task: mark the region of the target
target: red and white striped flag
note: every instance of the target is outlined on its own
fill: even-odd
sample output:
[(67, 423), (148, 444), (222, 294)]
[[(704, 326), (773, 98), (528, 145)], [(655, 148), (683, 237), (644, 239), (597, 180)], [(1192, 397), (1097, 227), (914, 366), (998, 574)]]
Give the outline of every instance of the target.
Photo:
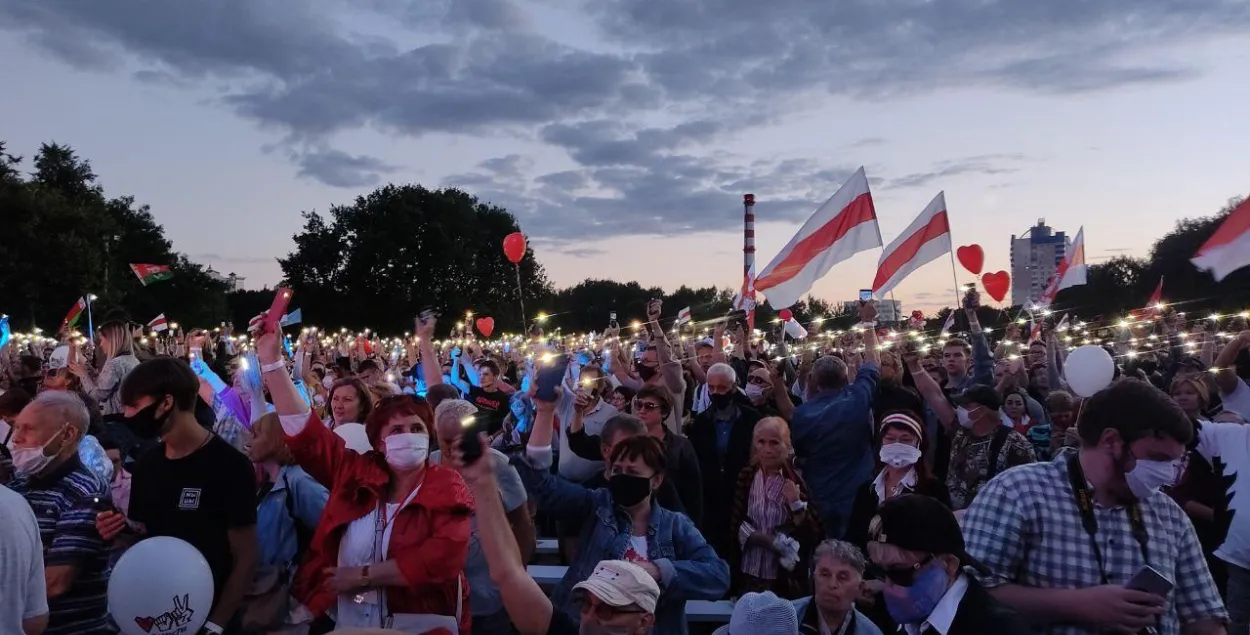
[(148, 328), (155, 332), (164, 331), (168, 329), (168, 324), (165, 315), (162, 313), (157, 316), (147, 324)]
[(941, 333), (946, 334), (951, 332), (955, 325), (955, 318), (957, 310), (953, 308), (950, 311), (941, 329)]
[(692, 317), (691, 307), (687, 307), (679, 311), (676, 322), (676, 326), (680, 326), (687, 323), (691, 321)]
[(1163, 306), (1162, 296), (1163, 284), (1163, 278), (1161, 275), (1156, 287), (1147, 303), (1147, 308), (1156, 312), (1162, 310)]
[(1067, 288), (1087, 284), (1087, 271), (1083, 233), (1083, 226), (1071, 245), (1065, 258), (1060, 264), (1036, 306), (1041, 308), (1048, 307), (1053, 301), (1058, 292)]
[(1250, 198), (1237, 206), (1202, 246), (1191, 260), (1196, 267), (1210, 271), (1217, 282), (1238, 269), (1250, 265)]
[(885, 248), (879, 260), (878, 269), (872, 288), (874, 295), (882, 297), (918, 268), (951, 251), (950, 229), (943, 192), (939, 192), (917, 218)]
[(821, 206), (755, 280), (755, 289), (764, 294), (773, 307), (788, 307), (796, 303), (821, 278), (835, 265), (860, 252), (883, 245), (865, 170), (861, 167), (828, 201)]

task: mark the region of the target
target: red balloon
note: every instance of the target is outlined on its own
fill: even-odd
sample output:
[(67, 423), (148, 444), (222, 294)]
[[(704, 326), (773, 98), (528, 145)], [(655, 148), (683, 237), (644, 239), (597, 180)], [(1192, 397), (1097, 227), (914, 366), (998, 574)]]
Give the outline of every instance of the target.
[(983, 250), (980, 245), (976, 244), (965, 246), (961, 246), (956, 251), (956, 256), (962, 266), (975, 275), (980, 275), (984, 262), (984, 255)]
[(525, 236), (520, 232), (514, 232), (505, 237), (503, 244), (503, 249), (506, 256), (512, 264), (517, 264), (524, 258), (527, 248)]
[(793, 317), (792, 311), (787, 308), (779, 311), (779, 316), (781, 320), (786, 322), (790, 321)]
[(983, 275), (981, 281), (987, 293), (996, 301), (1001, 302), (1005, 299), (1010, 287), (1010, 275), (1005, 271), (999, 271), (994, 273), (987, 273)]
[(495, 324), (493, 318), (489, 317), (485, 317), (476, 319), (476, 326), (478, 331), (485, 337), (490, 337), (493, 332), (493, 329)]

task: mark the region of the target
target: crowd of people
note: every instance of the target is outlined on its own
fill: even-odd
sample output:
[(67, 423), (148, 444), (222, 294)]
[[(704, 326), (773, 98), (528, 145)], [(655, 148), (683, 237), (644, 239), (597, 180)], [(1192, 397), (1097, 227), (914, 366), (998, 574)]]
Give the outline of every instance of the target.
[[(978, 296), (969, 290), (957, 333), (924, 347), (905, 337), (882, 337), (873, 302), (860, 303), (858, 327), (839, 338), (767, 341), (737, 318), (716, 321), (710, 337), (681, 336), (661, 327), (662, 304), (653, 300), (632, 336), (615, 327), (585, 339), (550, 337), (535, 326), (522, 342), (477, 340), (468, 332), (436, 344), (437, 318), (427, 314), (392, 348), (305, 330), (292, 347), (264, 315), (254, 321), (245, 347), (223, 329), (148, 339), (124, 321), (106, 322), (79, 345), (71, 333), (51, 351), (15, 341), (0, 352), (0, 635), (127, 633), (108, 605), (110, 571), (133, 545), (154, 535), (183, 539), (202, 554), (212, 573), (213, 601), (198, 632), (319, 634), (365, 628), (404, 633), (681, 635), (706, 626), (688, 620), (688, 602), (734, 600), (720, 633), (841, 635), (1006, 633), (1198, 635), (1250, 632), (1250, 517), (1238, 477), (1250, 464), (1250, 329), (1233, 316), (1218, 338), (1207, 323), (1164, 314), (1135, 336), (1158, 345), (1106, 351), (1116, 367), (1111, 383), (1083, 397), (1064, 371), (1073, 343), (1051, 324), (1027, 334), (1013, 324), (993, 343), (977, 319)], [(563, 578), (546, 587), (529, 574), (538, 535), (557, 538)]]

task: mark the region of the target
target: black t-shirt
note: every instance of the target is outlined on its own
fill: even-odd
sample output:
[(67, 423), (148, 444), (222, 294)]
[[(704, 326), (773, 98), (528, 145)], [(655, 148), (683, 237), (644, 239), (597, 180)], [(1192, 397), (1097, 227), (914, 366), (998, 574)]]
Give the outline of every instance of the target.
[(203, 447), (180, 459), (166, 459), (162, 442), (139, 457), (133, 469), (129, 513), (130, 519), (146, 524), (147, 536), (167, 536), (181, 539), (191, 544), (205, 557), (213, 573), (215, 597), (219, 597), (234, 564), (226, 530), (253, 526), (257, 523), (255, 474), (248, 457), (214, 434)]
[(551, 619), (547, 633), (547, 635), (578, 635), (580, 632), (579, 624), (557, 608), (553, 607)]
[(488, 434), (493, 435), (502, 429), (503, 422), (510, 411), (510, 404), (509, 395), (501, 391), (489, 392), (477, 386), (472, 386), (467, 399), (479, 409), (478, 423), (479, 428), (485, 430)]

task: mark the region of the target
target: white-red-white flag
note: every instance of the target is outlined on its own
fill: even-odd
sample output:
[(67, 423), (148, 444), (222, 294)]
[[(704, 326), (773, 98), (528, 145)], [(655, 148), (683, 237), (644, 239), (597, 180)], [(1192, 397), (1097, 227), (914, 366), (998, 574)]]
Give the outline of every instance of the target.
[(786, 335), (792, 339), (797, 340), (805, 339), (808, 335), (808, 331), (798, 322), (792, 318), (785, 322), (783, 327)]
[(679, 312), (677, 317), (676, 324), (678, 327), (691, 321), (692, 317), (692, 312), (690, 307), (686, 307)]
[(1243, 267), (1250, 266), (1250, 198), (1236, 207), (1202, 246), (1191, 260), (1198, 268), (1210, 271), (1217, 282), (1233, 272)]
[(147, 326), (154, 332), (160, 332), (168, 329), (168, 324), (165, 315), (162, 313), (157, 316), (149, 322)]
[(918, 268), (951, 251), (950, 229), (944, 196), (944, 192), (939, 192), (914, 221), (885, 248), (879, 260), (877, 273), (871, 290), (878, 298), (882, 297)]
[(1058, 292), (1067, 288), (1087, 284), (1087, 271), (1083, 233), (1083, 226), (1078, 232), (1077, 237), (1070, 246), (1064, 259), (1060, 264), (1038, 303), (1038, 307), (1048, 307), (1053, 301)]
[(764, 294), (772, 306), (776, 308), (793, 306), (821, 278), (835, 265), (862, 251), (883, 245), (865, 171), (861, 166), (836, 193), (817, 210), (755, 280), (755, 290)]

